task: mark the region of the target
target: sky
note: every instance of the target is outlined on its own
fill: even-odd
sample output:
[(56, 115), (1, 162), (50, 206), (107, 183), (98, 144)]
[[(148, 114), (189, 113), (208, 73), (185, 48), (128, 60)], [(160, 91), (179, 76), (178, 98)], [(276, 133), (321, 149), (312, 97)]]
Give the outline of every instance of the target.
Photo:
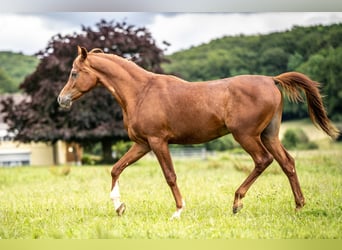
[(235, 13), (229, 12), (225, 13), (163, 12), (49, 12), (33, 13), (35, 12), (6, 13), (0, 12), (0, 51), (7, 51), (20, 52), (30, 55), (35, 53), (45, 48), (51, 37), (59, 33), (63, 35), (81, 31), (82, 25), (95, 27), (93, 26), (102, 19), (120, 21), (125, 21), (138, 27), (147, 27), (158, 44), (162, 49), (166, 47), (161, 43), (165, 41), (171, 44), (166, 50), (166, 54), (170, 54), (180, 50), (206, 43), (213, 39), (219, 38), (225, 36), (260, 34), (266, 34), (272, 32), (290, 30), (294, 25), (301, 26), (308, 26), (320, 24), (327, 25), (334, 23), (342, 23), (342, 12), (255, 12)]

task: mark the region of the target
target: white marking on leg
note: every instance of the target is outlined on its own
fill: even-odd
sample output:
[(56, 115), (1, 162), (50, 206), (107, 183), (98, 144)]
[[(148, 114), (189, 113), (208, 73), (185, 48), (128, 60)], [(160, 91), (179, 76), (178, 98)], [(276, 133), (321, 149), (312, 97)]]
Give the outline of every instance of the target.
[(177, 208), (176, 213), (175, 211), (171, 218), (171, 220), (175, 219), (179, 219), (183, 210), (185, 207), (185, 202), (186, 201), (182, 200), (182, 208)]
[(120, 200), (120, 195), (119, 186), (118, 182), (116, 182), (110, 194), (110, 197), (112, 200), (113, 201), (115, 210), (116, 210), (121, 206), (122, 202)]

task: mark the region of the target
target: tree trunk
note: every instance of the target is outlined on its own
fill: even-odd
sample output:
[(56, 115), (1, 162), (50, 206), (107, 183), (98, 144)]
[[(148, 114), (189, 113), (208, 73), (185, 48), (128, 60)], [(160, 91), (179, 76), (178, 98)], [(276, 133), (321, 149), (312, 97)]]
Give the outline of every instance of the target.
[(113, 164), (114, 162), (114, 158), (112, 156), (112, 146), (113, 142), (112, 141), (110, 138), (106, 138), (101, 141), (102, 149), (102, 163), (109, 164)]

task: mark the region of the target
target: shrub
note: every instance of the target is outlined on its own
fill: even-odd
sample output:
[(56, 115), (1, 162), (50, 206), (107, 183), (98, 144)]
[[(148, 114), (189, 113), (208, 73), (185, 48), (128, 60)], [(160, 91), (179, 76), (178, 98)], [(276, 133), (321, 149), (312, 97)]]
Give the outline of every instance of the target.
[(295, 130), (287, 130), (284, 135), (284, 136), (282, 140), (282, 144), (283, 144), (285, 148), (289, 149), (297, 147), (298, 139), (294, 131)]
[(88, 154), (83, 154), (82, 158), (81, 162), (82, 160), (82, 165), (95, 165), (99, 162), (100, 158), (99, 156)]
[(114, 156), (113, 156), (115, 159), (116, 160), (120, 159), (129, 149), (133, 144), (134, 143), (130, 141), (126, 141), (120, 140), (112, 147), (113, 153), (114, 151)]
[(223, 151), (232, 149), (235, 147), (233, 138), (231, 137), (233, 136), (225, 136), (209, 142), (205, 144), (206, 149), (210, 151)]
[(314, 142), (310, 142), (308, 137), (302, 129), (298, 128), (299, 129), (289, 129), (286, 131), (282, 140), (282, 144), (283, 144), (285, 148), (290, 149), (296, 149), (294, 148), (301, 149), (317, 149), (318, 145)]

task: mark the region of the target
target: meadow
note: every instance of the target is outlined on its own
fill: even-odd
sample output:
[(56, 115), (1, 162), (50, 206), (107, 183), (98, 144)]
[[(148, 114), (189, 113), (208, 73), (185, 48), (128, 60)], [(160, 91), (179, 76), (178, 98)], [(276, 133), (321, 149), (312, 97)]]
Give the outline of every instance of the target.
[[(235, 190), (242, 182), (253, 165), (248, 155), (240, 151), (219, 153), (204, 159), (191, 159), (179, 158), (174, 160), (179, 186), (186, 202), (186, 207), (180, 220), (169, 220), (175, 209), (174, 201), (156, 159), (150, 155), (146, 156), (138, 162), (125, 170), (120, 179), (120, 184), (122, 199), (128, 208), (122, 217), (117, 217), (109, 197), (111, 179), (110, 166), (54, 167), (20, 167), (0, 169), (0, 239), (7, 239), (108, 239), (285, 239), (342, 239), (342, 144), (330, 144), (324, 149), (305, 151), (291, 151), (297, 162), (297, 170), (307, 205), (300, 211), (296, 213), (293, 197), (288, 180), (277, 164), (273, 163), (251, 188), (244, 199), (244, 207), (236, 216), (232, 212), (232, 204)], [(66, 170), (70, 170), (69, 174), (62, 174)]]

